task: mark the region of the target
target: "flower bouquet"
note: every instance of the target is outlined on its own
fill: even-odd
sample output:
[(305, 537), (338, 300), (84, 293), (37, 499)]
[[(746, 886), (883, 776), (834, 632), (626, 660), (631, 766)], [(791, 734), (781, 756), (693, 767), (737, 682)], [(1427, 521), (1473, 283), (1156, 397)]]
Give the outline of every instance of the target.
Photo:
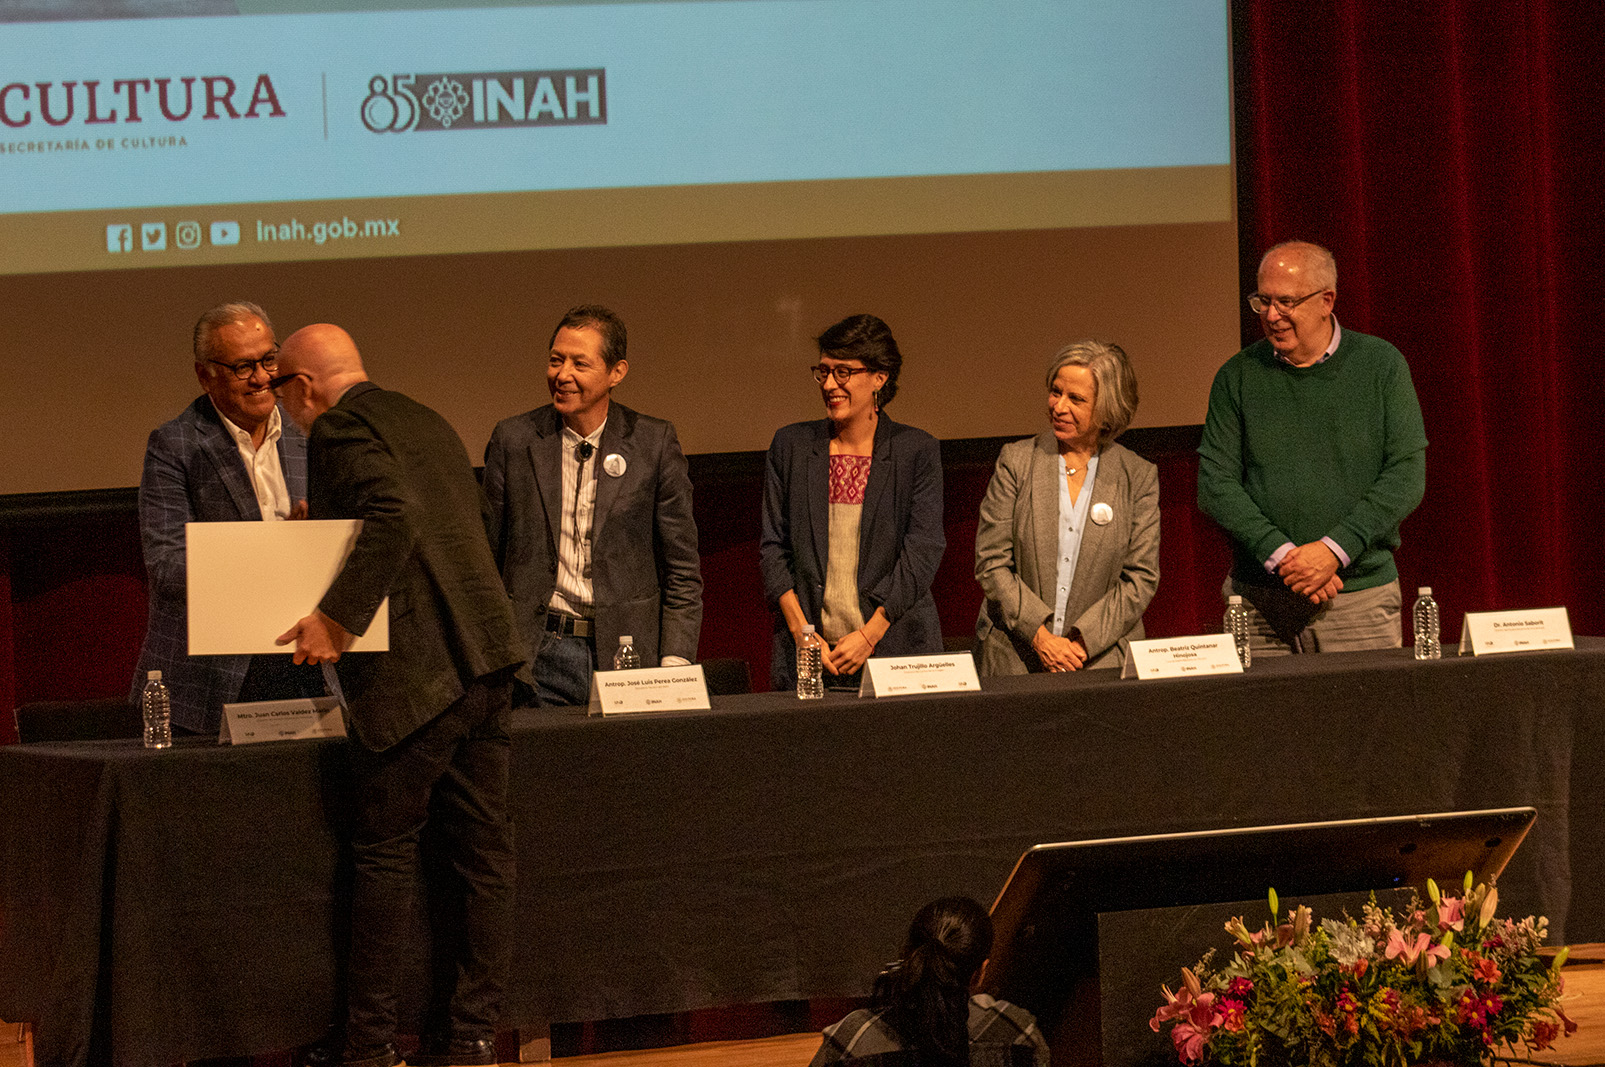
[[(1237, 917), (1225, 925), (1235, 941), (1231, 961), (1218, 965), (1213, 948), (1191, 969), (1184, 969), (1178, 992), (1162, 987), (1165, 1000), (1149, 1023), (1156, 1032), (1167, 1023), (1180, 1062), (1265, 1067), (1405, 1067), (1424, 1064), (1478, 1065), (1500, 1052), (1509, 1057), (1545, 1048), (1577, 1027), (1560, 1008), (1564, 949), (1551, 962), (1538, 955), (1547, 935), (1546, 918), (1496, 919), (1497, 889), (1473, 883), (1468, 872), (1462, 897), (1447, 896), (1429, 879), (1426, 902), (1413, 893), (1410, 908), (1400, 916), (1370, 900), (1360, 918), (1324, 919), (1317, 926), (1308, 907), (1292, 909), (1285, 923), (1252, 931)], [(1274, 889), (1268, 898), (1273, 919), (1280, 913)]]

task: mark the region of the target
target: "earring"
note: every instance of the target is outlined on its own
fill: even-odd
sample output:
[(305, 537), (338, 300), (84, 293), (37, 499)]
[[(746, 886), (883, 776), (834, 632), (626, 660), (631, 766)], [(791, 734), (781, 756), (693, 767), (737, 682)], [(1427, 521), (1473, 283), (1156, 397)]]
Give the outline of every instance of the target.
[(881, 408), (880, 395), (880, 391), (878, 387), (872, 391), (872, 400), (874, 405), (874, 409), (878, 412)]

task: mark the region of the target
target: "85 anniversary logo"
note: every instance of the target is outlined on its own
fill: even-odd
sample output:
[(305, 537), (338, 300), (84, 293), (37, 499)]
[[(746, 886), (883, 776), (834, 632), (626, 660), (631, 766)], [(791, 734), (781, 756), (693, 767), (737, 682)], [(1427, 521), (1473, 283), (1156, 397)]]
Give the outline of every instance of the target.
[(607, 120), (606, 77), (604, 68), (462, 73), (374, 75), (359, 111), (365, 128), (375, 133), (514, 127), (605, 124)]

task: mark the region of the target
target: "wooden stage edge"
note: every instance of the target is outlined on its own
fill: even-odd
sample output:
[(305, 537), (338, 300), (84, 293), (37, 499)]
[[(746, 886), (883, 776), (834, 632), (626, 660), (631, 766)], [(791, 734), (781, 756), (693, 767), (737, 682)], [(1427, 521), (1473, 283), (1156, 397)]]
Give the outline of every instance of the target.
[[(805, 1067), (819, 1047), (820, 1034), (811, 1032), (748, 1040), (705, 1042), (652, 1050), (612, 1052), (559, 1058), (560, 1067)], [(1556, 1067), (1605, 1067), (1605, 944), (1574, 946), (1573, 959), (1564, 969), (1566, 984), (1564, 1010), (1580, 1025), (1577, 1034), (1561, 1039), (1555, 1049), (1518, 1061)], [(21, 1028), (15, 1023), (0, 1023), (0, 1067), (27, 1067)], [(262, 1057), (257, 1064), (277, 1062), (277, 1057)]]

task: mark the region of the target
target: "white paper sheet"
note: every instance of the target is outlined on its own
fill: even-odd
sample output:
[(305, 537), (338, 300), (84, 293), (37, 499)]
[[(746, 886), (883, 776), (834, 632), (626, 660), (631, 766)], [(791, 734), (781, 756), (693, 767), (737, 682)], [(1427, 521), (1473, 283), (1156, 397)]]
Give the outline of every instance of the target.
[[(187, 523), (186, 528), (189, 651), (191, 655), (277, 653), (293, 652), (293, 646), (276, 646), (275, 639), (315, 609), (342, 566), (361, 527), (361, 520), (305, 520)], [(367, 632), (357, 638), (349, 651), (388, 651), (388, 599), (378, 609)]]

